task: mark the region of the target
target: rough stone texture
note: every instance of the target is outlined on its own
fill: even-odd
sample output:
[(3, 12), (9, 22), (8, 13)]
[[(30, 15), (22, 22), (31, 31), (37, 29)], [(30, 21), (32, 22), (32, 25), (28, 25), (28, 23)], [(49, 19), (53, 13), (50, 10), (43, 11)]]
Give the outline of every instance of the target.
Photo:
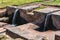
[(3, 27), (8, 24), (6, 23), (0, 22), (0, 27)]
[[(44, 20), (45, 14), (52, 13), (53, 12), (59, 11), (60, 9), (57, 8), (52, 8), (52, 7), (49, 8), (48, 6), (47, 8), (41, 9), (40, 10), (35, 10), (34, 12), (29, 14), (29, 12), (27, 12), (26, 10), (20, 10), (20, 15), (21, 15), (21, 17), (25, 18), (28, 22), (33, 22), (33, 21), (36, 21), (38, 23), (40, 21), (41, 22), (41, 20)], [(32, 15), (31, 14), (32, 14)], [(38, 22), (37, 21), (38, 21)]]
[[(28, 11), (30, 9), (36, 8), (33, 6), (33, 8), (30, 7), (29, 6), (25, 6), (25, 7), (20, 8), (20, 16), (29, 22), (37, 21), (36, 22), (38, 23), (39, 21), (44, 20), (44, 18), (45, 16), (44, 16), (45, 14), (42, 13), (46, 13), (47, 14), (47, 13), (53, 12), (53, 11), (60, 10), (58, 8), (50, 8), (48, 7), (40, 10), (36, 10), (36, 11), (34, 11), (33, 13)], [(12, 7), (7, 7), (7, 11), (6, 11), (8, 16), (10, 15), (11, 17), (12, 13), (14, 13), (14, 12), (16, 10), (17, 7), (14, 7), (12, 6)], [(40, 4), (38, 6), (40, 6)], [(36, 6), (36, 5), (35, 5)], [(19, 7), (18, 7), (19, 8)], [(29, 7), (29, 8), (28, 8)], [(38, 22), (37, 22), (38, 21)]]
[(60, 30), (60, 17), (59, 19), (60, 15), (60, 11), (52, 13), (52, 18), (53, 24), (56, 28)]
[(56, 35), (55, 36), (55, 40), (60, 40), (60, 36)]
[(5, 16), (11, 16), (14, 12), (16, 9), (15, 7), (8, 7), (10, 6), (6, 7), (6, 12)]
[[(20, 16), (29, 22), (33, 22), (34, 21), (34, 13), (28, 12), (24, 10), (20, 10)], [(32, 13), (33, 15), (31, 15)], [(28, 14), (29, 13), (31, 14)]]
[[(60, 20), (58, 17), (60, 17), (59, 13), (60, 13), (60, 12), (57, 13), (55, 12), (60, 11), (60, 9), (56, 8), (48, 8), (50, 7), (46, 8), (39, 10), (35, 11), (32, 13), (27, 11), (23, 8), (24, 9), (20, 9), (20, 16), (29, 22), (33, 22), (31, 23), (29, 23), (15, 27), (12, 25), (5, 25), (4, 27), (8, 30), (7, 33), (8, 35), (10, 32), (10, 37), (11, 35), (16, 38), (16, 37), (20, 37), (24, 39), (35, 40), (40, 40), (41, 38), (41, 40), (45, 37), (47, 38), (45, 39), (51, 40), (55, 40), (55, 36), (55, 34), (56, 36), (58, 32), (48, 31), (44, 32), (40, 32), (33, 29), (38, 28), (40, 27), (34, 24), (39, 24), (40, 25), (43, 21), (45, 17), (45, 15), (51, 13), (52, 14), (52, 18), (54, 26), (56, 26), (57, 29), (60, 29), (60, 24), (59, 26), (60, 22), (59, 20)], [(7, 15), (11, 16), (9, 15), (12, 15), (10, 14), (14, 12), (16, 8), (13, 8), (11, 7), (6, 10), (10, 10), (6, 12), (9, 13)], [(56, 38), (60, 38), (58, 37), (56, 37)], [(14, 33), (14, 36), (13, 35)]]
[(0, 22), (4, 22), (8, 23), (9, 19), (8, 17), (2, 17), (1, 19), (0, 17)]
[[(55, 33), (52, 31), (40, 32), (33, 29), (32, 30), (32, 26), (25, 24), (28, 26), (26, 26), (24, 25), (25, 26), (21, 25), (23, 26), (18, 27), (20, 26), (16, 27), (6, 27), (7, 30), (11, 32), (11, 36), (12, 34), (13, 33), (19, 35), (21, 37), (26, 38), (24, 39), (35, 40), (42, 40), (44, 38), (48, 40), (54, 40), (55, 38)], [(30, 26), (31, 28), (28, 27)], [(8, 33), (8, 32), (7, 31), (7, 33)]]
[[(34, 39), (35, 35), (34, 35), (30, 33), (28, 32), (30, 31), (20, 31), (19, 29), (20, 33), (18, 33), (20, 36), (25, 38), (26, 39)], [(11, 31), (10, 29), (9, 33)], [(16, 32), (18, 32), (17, 30)], [(16, 29), (15, 28), (15, 30), (16, 30)], [(7, 33), (8, 33), (8, 32), (7, 31)], [(12, 36), (12, 33), (11, 34)]]
[(11, 32), (11, 31), (6, 30), (6, 34), (10, 36), (12, 38), (17, 39), (15, 38), (20, 38), (20, 36)]
[(0, 29), (0, 34), (5, 32), (6, 30), (7, 29), (1, 28)]
[(0, 34), (5, 32), (7, 30), (3, 28), (5, 27), (4, 26), (8, 24), (6, 23), (0, 22)]
[(60, 31), (56, 31), (55, 34), (55, 40), (60, 40)]
[[(54, 8), (54, 7), (48, 7), (40, 10), (36, 10), (36, 11), (34, 11), (33, 13), (28, 11), (29, 9), (32, 9), (35, 8), (36, 5), (31, 8), (31, 6), (29, 7), (29, 6), (21, 7), (21, 8), (15, 6), (9, 6), (9, 7), (7, 7), (6, 15), (11, 16), (14, 12), (16, 10), (16, 8), (19, 8), (20, 9), (20, 16), (29, 22), (32, 22), (35, 21), (36, 19), (37, 21), (40, 20), (40, 18), (43, 18), (41, 20), (43, 20), (45, 16), (44, 15), (48, 13), (56, 12), (57, 11), (60, 10), (60, 9), (57, 8)], [(37, 5), (40, 6), (40, 4)], [(43, 15), (44, 12), (45, 14)], [(40, 16), (40, 15), (42, 15)], [(41, 17), (42, 16), (42, 17)]]
[(20, 9), (28, 11), (32, 11), (32, 10), (41, 6), (41, 4), (36, 4), (38, 5), (28, 5), (21, 8)]
[(38, 26), (32, 23), (28, 23), (26, 24), (14, 27), (13, 25), (7, 25), (4, 27), (8, 30), (7, 33), (9, 35), (13, 37), (11, 38), (18, 38), (27, 39), (31, 40), (29, 39), (33, 40), (31, 39), (38, 40), (42, 39), (53, 40), (57, 40), (60, 36), (60, 31), (50, 31), (40, 32), (33, 29), (37, 28), (39, 28), (35, 26)]
[(37, 11), (35, 12), (46, 13), (50, 13), (55, 12), (60, 10), (59, 8), (51, 7), (46, 7), (46, 8), (38, 10), (36, 10), (33, 12)]
[[(16, 27), (21, 28), (23, 28), (20, 30), (27, 29), (35, 29), (40, 27), (32, 23), (26, 23), (28, 24), (24, 24)], [(24, 26), (25, 26), (25, 27), (24, 28)]]
[(34, 5), (33, 7), (33, 5), (21, 6), (23, 7), (19, 6), (9, 6), (5, 9), (7, 9), (6, 13), (8, 14), (6, 15), (11, 15), (13, 12), (14, 14), (14, 12), (17, 8), (20, 9), (27, 11), (29, 11), (35, 8), (40, 7), (41, 4), (37, 4), (39, 5)]
[(35, 23), (36, 23), (40, 25), (44, 20), (46, 15), (50, 13), (52, 13), (60, 10), (60, 9), (51, 7), (48, 7), (43, 9), (37, 10), (36, 10), (32, 13), (34, 13), (35, 21), (34, 19)]
[(5, 15), (6, 9), (0, 9), (0, 17), (3, 17)]

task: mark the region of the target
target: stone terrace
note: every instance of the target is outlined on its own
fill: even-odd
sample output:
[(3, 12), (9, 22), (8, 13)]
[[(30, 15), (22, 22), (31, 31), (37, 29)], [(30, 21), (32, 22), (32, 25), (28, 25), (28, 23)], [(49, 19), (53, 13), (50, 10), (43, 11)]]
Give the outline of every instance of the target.
[[(19, 14), (22, 18), (24, 18), (28, 23), (22, 25), (15, 26), (10, 24), (8, 24), (8, 22), (11, 15), (14, 13), (15, 10), (17, 9), (17, 7), (7, 7), (7, 10), (5, 11), (7, 15), (7, 17), (2, 17), (2, 18), (0, 18), (1, 22), (0, 23), (1, 30), (4, 32), (4, 31), (6, 31), (6, 34), (12, 37), (12, 38), (20, 38), (24, 40), (60, 40), (60, 31), (59, 30), (60, 30), (60, 23), (59, 23), (60, 21), (59, 20), (60, 15), (58, 15), (60, 13), (60, 8), (55, 8), (55, 7), (47, 7), (43, 9), (40, 9), (40, 10), (34, 10), (34, 11), (30, 11), (30, 10), (35, 9), (35, 8), (40, 7), (40, 4), (37, 6), (37, 5), (34, 5), (34, 6), (27, 6), (27, 7), (26, 6), (21, 8), (19, 8)], [(53, 24), (57, 29), (59, 29), (59, 30), (55, 30), (54, 32), (53, 30), (48, 30), (44, 32), (38, 31), (34, 29), (38, 29), (38, 28), (41, 28), (41, 25), (44, 25), (42, 24), (45, 19), (45, 17), (47, 14), (51, 14), (51, 17), (50, 18), (52, 19), (52, 22)], [(47, 22), (49, 24), (49, 21), (51, 21), (51, 20), (49, 20)], [(5, 14), (2, 14), (5, 15)], [(33, 8), (31, 9), (31, 8)], [(4, 20), (2, 21), (2, 20)], [(29, 10), (29, 11), (28, 10)], [(32, 13), (32, 14), (31, 14)], [(7, 21), (6, 21), (7, 20)], [(19, 21), (20, 22), (20, 21)], [(51, 24), (50, 24), (51, 25)], [(43, 26), (42, 26), (43, 27)], [(49, 27), (49, 26), (48, 26)], [(52, 26), (53, 27), (53, 26)], [(3, 30), (4, 29), (4, 30)], [(19, 39), (20, 40), (20, 39)]]
[[(39, 26), (35, 24), (39, 24), (40, 25), (39, 23), (41, 22), (41, 18), (40, 17), (37, 17), (37, 15), (41, 15), (41, 17), (46, 14), (48, 14), (50, 13), (53, 14), (54, 12), (57, 12), (60, 11), (60, 9), (59, 8), (53, 8), (51, 7), (51, 8), (48, 7), (37, 11), (32, 12), (34, 13), (34, 15), (37, 19), (32, 22), (32, 23), (29, 23), (15, 27), (10, 27), (8, 26), (8, 27), (5, 26), (7, 30), (7, 34), (9, 34), (11, 32), (11, 35), (10, 36), (13, 34), (19, 35), (18, 37), (21, 37), (28, 40), (42, 40), (42, 39), (47, 39), (47, 40), (55, 40), (55, 35), (57, 35), (58, 36), (60, 32), (59, 31), (53, 31), (51, 30), (52, 31), (40, 32), (33, 29), (39, 28)], [(58, 35), (57, 32), (58, 32)], [(44, 13), (46, 13), (44, 14)], [(38, 20), (40, 20), (38, 21)], [(42, 14), (42, 15), (41, 14)]]

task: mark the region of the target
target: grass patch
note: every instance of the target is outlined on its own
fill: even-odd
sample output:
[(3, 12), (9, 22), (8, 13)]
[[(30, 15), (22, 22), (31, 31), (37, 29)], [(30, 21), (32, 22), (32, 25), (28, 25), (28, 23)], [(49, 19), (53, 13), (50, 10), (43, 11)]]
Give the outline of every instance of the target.
[(60, 0), (56, 0), (54, 1), (50, 2), (46, 2), (43, 4), (47, 4), (56, 5), (60, 5)]
[(45, 8), (47, 6), (41, 6), (35, 9), (33, 10), (39, 10)]
[[(3, 4), (2, 2), (1, 4), (2, 0), (0, 0), (0, 8), (7, 7), (5, 6), (12, 5), (19, 5), (28, 3), (35, 2), (40, 2), (45, 0), (3, 0)], [(54, 0), (56, 1), (48, 2), (42, 2), (45, 4), (57, 5), (60, 5), (60, 0)]]
[(0, 8), (7, 7), (5, 6), (12, 5), (19, 5), (28, 3), (33, 2), (41, 2), (43, 0), (3, 0), (3, 2), (2, 4), (2, 0), (0, 0)]

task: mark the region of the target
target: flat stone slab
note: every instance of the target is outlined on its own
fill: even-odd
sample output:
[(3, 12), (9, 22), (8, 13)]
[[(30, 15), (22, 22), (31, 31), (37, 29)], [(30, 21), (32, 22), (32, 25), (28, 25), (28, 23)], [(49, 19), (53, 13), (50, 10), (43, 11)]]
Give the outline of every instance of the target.
[[(28, 25), (28, 24), (25, 24), (24, 26), (22, 25), (20, 27), (18, 26), (18, 27), (6, 27), (6, 29), (22, 37), (26, 38), (26, 39), (34, 39), (34, 40), (40, 40), (44, 38), (48, 39), (48, 40), (54, 40), (55, 39), (55, 33), (53, 31), (39, 32), (39, 31), (37, 31), (32, 28), (32, 26), (30, 26), (31, 24)], [(32, 25), (34, 25), (32, 24)], [(27, 25), (25, 26), (25, 25)], [(30, 28), (31, 27), (31, 28)]]
[(25, 6), (19, 9), (28, 10), (26, 11), (31, 10), (33, 10), (31, 9), (37, 8), (41, 6), (41, 4), (37, 4), (39, 5), (35, 5)]
[(19, 26), (16, 26), (22, 30), (23, 29), (35, 29), (40, 27), (32, 23), (26, 23), (28, 24), (24, 24)]
[(35, 12), (46, 13), (52, 13), (60, 10), (60, 8), (50, 7), (48, 7), (43, 9), (37, 10), (33, 11)]
[(54, 40), (55, 38), (55, 36), (53, 32), (44, 32), (46, 33), (42, 32), (37, 32), (33, 30), (21, 30), (17, 28), (12, 28), (8, 29), (8, 30), (18, 35), (27, 39), (32, 39), (36, 40), (34, 39), (39, 40), (45, 37), (46, 39), (50, 40)]
[(60, 16), (60, 11), (52, 13), (52, 15), (55, 15)]
[(31, 10), (37, 8), (41, 6), (41, 4), (33, 4), (35, 5), (31, 5), (21, 6), (7, 6), (9, 7), (17, 9), (18, 8), (19, 9), (28, 10), (26, 11)]
[[(31, 33), (27, 30), (21, 30), (18, 28), (6, 28), (10, 31), (17, 34), (18, 35), (27, 39), (35, 39), (36, 35), (35, 35)], [(12, 30), (13, 30), (14, 31), (12, 31)], [(40, 38), (41, 38), (41, 37), (40, 36)]]

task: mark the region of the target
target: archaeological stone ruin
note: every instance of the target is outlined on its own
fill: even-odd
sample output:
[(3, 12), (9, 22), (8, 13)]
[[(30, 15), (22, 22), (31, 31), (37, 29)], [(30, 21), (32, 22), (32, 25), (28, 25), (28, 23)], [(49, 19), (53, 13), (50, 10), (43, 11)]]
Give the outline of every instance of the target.
[(1, 9), (0, 12), (0, 31), (1, 29), (0, 33), (4, 33), (5, 31), (6, 35), (11, 36), (9, 37), (16, 39), (14, 38), (19, 38), (16, 40), (22, 40), (20, 39), (25, 40), (60, 40), (60, 8), (58, 7), (45, 6), (44, 8), (40, 9), (35, 9), (38, 8), (41, 6), (44, 6), (41, 4), (35, 4), (37, 5), (33, 5), (21, 6), (8, 6), (4, 9)]

